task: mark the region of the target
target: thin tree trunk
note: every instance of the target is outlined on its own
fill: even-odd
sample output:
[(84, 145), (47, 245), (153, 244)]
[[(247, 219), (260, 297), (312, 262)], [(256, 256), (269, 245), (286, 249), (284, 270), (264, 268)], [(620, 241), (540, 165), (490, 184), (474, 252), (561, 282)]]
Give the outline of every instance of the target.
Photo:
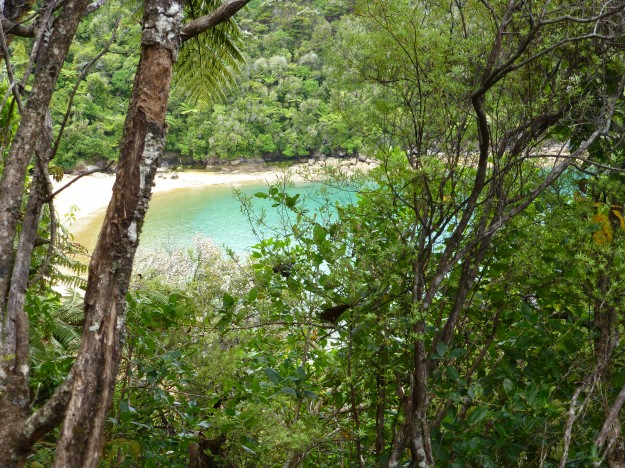
[[(622, 437), (620, 427), (619, 414), (625, 402), (625, 384), (621, 389), (617, 397), (609, 410), (601, 430), (595, 441), (595, 445), (600, 448), (607, 447), (606, 451), (609, 456), (615, 443), (619, 442)], [(616, 457), (612, 456), (612, 460), (608, 459), (608, 463), (612, 463)], [(622, 450), (618, 452), (622, 457)], [(623, 463), (623, 460), (618, 460), (622, 463)]]
[[(612, 375), (612, 355), (618, 343), (618, 315), (615, 307), (610, 302), (609, 296), (612, 283), (610, 276), (606, 273), (602, 273), (597, 284), (599, 294), (594, 301), (594, 324), (599, 333), (595, 341), (595, 358), (599, 368), (598, 378), (604, 388), (609, 388)], [(614, 404), (610, 405), (606, 398), (602, 398), (603, 411), (606, 418), (600, 434), (597, 438), (596, 444), (600, 447), (605, 448), (605, 458), (611, 468), (623, 468), (625, 464), (625, 449), (620, 420), (616, 417), (623, 403), (623, 391), (621, 391)], [(612, 265), (613, 259), (611, 256), (608, 260), (607, 272)]]
[[(428, 400), (427, 390), (428, 376), (428, 364), (426, 347), (422, 338), (425, 336), (426, 321), (423, 317), (415, 325), (412, 330), (416, 338), (413, 344), (413, 369), (410, 375), (409, 393), (404, 401), (403, 408), (405, 420), (396, 432), (391, 448), (387, 468), (397, 468), (407, 448), (410, 447), (412, 454), (411, 467), (424, 468), (433, 465), (433, 460), (427, 416)], [(411, 309), (419, 308), (424, 314), (428, 307), (421, 307), (424, 290), (423, 269), (421, 262), (416, 259), (413, 263), (413, 285)], [(424, 258), (417, 253), (417, 258)]]
[(107, 412), (112, 400), (119, 363), (120, 344), (126, 316), (125, 299), (130, 280), (133, 261), (152, 190), (153, 181), (165, 141), (166, 129), (165, 118), (174, 63), (177, 55), (182, 17), (182, 4), (177, 0), (145, 0), (141, 55), (135, 80), (121, 147), (119, 164), (112, 197), (90, 265), (87, 289), (85, 297), (85, 318), (82, 343), (73, 370), (72, 393), (56, 455), (54, 467), (97, 467), (103, 440), (103, 431)]
[(378, 458), (382, 456), (385, 448), (385, 439), (384, 435), (385, 429), (386, 390), (387, 383), (381, 366), (378, 366), (376, 380), (377, 393), (376, 396), (375, 427), (375, 446), (374, 453)]

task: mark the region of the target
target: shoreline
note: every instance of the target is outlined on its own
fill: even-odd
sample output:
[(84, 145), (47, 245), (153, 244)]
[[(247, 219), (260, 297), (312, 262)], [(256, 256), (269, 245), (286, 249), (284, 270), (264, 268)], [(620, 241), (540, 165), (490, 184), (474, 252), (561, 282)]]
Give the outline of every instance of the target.
[[(294, 183), (318, 181), (324, 178), (325, 170), (336, 171), (337, 169), (344, 174), (367, 172), (373, 165), (356, 162), (350, 165), (333, 163), (313, 166), (309, 164), (298, 164), (285, 168), (277, 168), (254, 172), (211, 172), (207, 171), (157, 172), (152, 193), (153, 196), (181, 190), (199, 189), (207, 187), (228, 185), (233, 187), (251, 184), (267, 184), (286, 179)], [(112, 190), (115, 179), (115, 174), (95, 173), (81, 178), (55, 196), (54, 206), (60, 220), (77, 239), (88, 230), (98, 218), (104, 219), (104, 214), (112, 195)], [(79, 176), (65, 175), (62, 181), (53, 183), (53, 190), (58, 190)]]
[[(72, 235), (74, 240), (84, 246), (87, 250), (86, 256), (81, 261), (87, 264), (94, 248), (104, 216), (112, 195), (112, 190), (115, 179), (115, 174), (94, 173), (83, 177), (61, 192), (54, 198), (54, 207), (60, 221)], [(176, 172), (158, 172), (156, 178), (152, 193), (152, 198), (182, 190), (200, 189), (210, 187), (229, 186), (234, 187), (252, 184), (262, 184), (275, 182), (288, 176), (292, 180), (296, 182), (306, 180), (302, 175), (294, 173), (290, 170), (272, 170), (263, 172), (219, 173), (200, 171)], [(57, 190), (73, 180), (78, 176), (65, 175), (61, 182), (53, 182), (53, 189)]]
[[(157, 173), (155, 179), (152, 195), (183, 189), (189, 189), (223, 185), (230, 185), (235, 187), (240, 184), (259, 183), (272, 183), (287, 178), (293, 182), (319, 181), (324, 178), (325, 169), (332, 171), (337, 169), (345, 174), (350, 174), (366, 172), (376, 165), (356, 161), (348, 164), (335, 162), (313, 166), (309, 164), (297, 164), (284, 168), (277, 168), (254, 172), (212, 172), (199, 170), (178, 172), (170, 171)], [(112, 195), (112, 189), (115, 178), (115, 174), (95, 173), (83, 177), (55, 196), (54, 205), (60, 220), (67, 222), (69, 215), (74, 207), (73, 220), (69, 223), (73, 226), (103, 211), (108, 205)], [(57, 190), (73, 180), (79, 176), (65, 175), (61, 182), (53, 182), (53, 190)]]
[[(108, 205), (112, 195), (112, 190), (115, 179), (115, 174), (95, 173), (81, 178), (56, 196), (54, 200), (54, 206), (61, 220), (65, 222), (69, 221), (68, 216), (74, 209), (71, 225), (81, 224), (84, 220), (102, 212)], [(157, 173), (152, 193), (153, 195), (181, 189), (187, 189), (200, 188), (208, 186), (227, 185), (235, 186), (240, 184), (274, 182), (287, 175), (291, 177), (293, 173), (277, 170), (252, 173), (218, 173), (198, 171)], [(77, 176), (66, 175), (61, 182), (53, 183), (53, 189), (57, 190), (73, 180)]]

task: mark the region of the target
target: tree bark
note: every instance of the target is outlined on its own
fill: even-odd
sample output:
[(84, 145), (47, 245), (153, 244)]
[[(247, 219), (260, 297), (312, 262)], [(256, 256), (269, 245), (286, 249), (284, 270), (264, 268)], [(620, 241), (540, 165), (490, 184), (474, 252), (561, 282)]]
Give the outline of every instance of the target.
[(182, 3), (177, 0), (145, 0), (141, 54), (124, 131), (117, 174), (112, 197), (90, 265), (87, 289), (85, 297), (85, 317), (82, 342), (74, 368), (71, 396), (56, 454), (54, 467), (96, 467), (101, 450), (106, 413), (112, 401), (119, 361), (120, 346), (126, 315), (126, 296), (139, 237), (151, 195), (154, 178), (165, 141), (166, 129), (165, 118), (174, 63), (177, 56), (182, 18)]
[[(52, 95), (61, 69), (86, 5), (87, 0), (68, 0), (49, 24), (41, 24), (42, 28), (49, 28), (47, 38), (39, 47), (35, 60), (37, 71), (31, 92), (22, 113), (20, 125), (9, 150), (0, 181), (0, 278), (0, 422), (0, 458), (3, 467), (22, 466), (34, 442), (44, 434), (49, 422), (54, 418), (49, 414), (38, 413), (36, 418), (32, 418), (29, 394), (28, 321), (23, 307), (28, 278), (28, 268), (36, 231), (23, 230), (20, 249), (16, 255), (14, 244), (18, 226), (27, 167), (38, 144), (41, 158), (50, 147), (48, 136), (41, 130), (46, 128), (45, 121)], [(37, 167), (33, 189), (27, 208), (25, 223), (37, 221), (43, 198), (40, 192), (42, 179), (45, 175), (45, 168)], [(63, 398), (56, 398), (54, 408), (63, 403)], [(5, 7), (16, 6), (12, 2)]]
[[(610, 388), (610, 382), (613, 372), (613, 366), (612, 357), (619, 342), (618, 319), (618, 312), (610, 299), (610, 291), (613, 287), (611, 277), (606, 273), (601, 273), (597, 283), (597, 295), (594, 300), (594, 326), (598, 333), (594, 341), (594, 352), (598, 370), (598, 378), (604, 388)], [(618, 417), (619, 412), (625, 400), (625, 386), (621, 391), (612, 405), (606, 399), (602, 399), (602, 403), (605, 420), (601, 431), (595, 442), (598, 447), (605, 448), (604, 456), (610, 468), (622, 468), (625, 464), (625, 453), (622, 426)], [(609, 271), (613, 263), (613, 253), (607, 259), (608, 264), (606, 270)]]
[[(425, 318), (420, 318), (413, 328), (413, 333), (416, 338), (412, 344), (412, 369), (408, 393), (403, 399), (403, 413), (405, 419), (397, 431), (391, 446), (389, 458), (386, 467), (391, 468), (398, 467), (407, 448), (410, 448), (412, 456), (410, 467), (426, 468), (433, 465), (433, 457), (431, 445), (427, 412), (429, 402), (427, 393), (428, 379), (428, 363), (426, 347), (424, 341), (426, 326)], [(420, 310), (424, 315), (428, 307), (422, 306), (425, 286), (423, 274), (423, 265), (418, 255), (413, 262), (413, 282), (412, 299), (410, 305), (411, 310)]]
[[(126, 295), (129, 285), (134, 258), (152, 190), (153, 182), (165, 142), (167, 128), (165, 120), (173, 68), (180, 47), (183, 8), (181, 0), (145, 0), (144, 9), (141, 54), (121, 145), (119, 162), (113, 193), (90, 265), (85, 301), (85, 318), (81, 346), (71, 373), (71, 394), (55, 459), (54, 467), (96, 467), (101, 451), (106, 414), (112, 401), (120, 356), (120, 348), (126, 315)], [(199, 34), (227, 20), (246, 4), (248, 1), (227, 2), (229, 8), (217, 8), (193, 34)]]

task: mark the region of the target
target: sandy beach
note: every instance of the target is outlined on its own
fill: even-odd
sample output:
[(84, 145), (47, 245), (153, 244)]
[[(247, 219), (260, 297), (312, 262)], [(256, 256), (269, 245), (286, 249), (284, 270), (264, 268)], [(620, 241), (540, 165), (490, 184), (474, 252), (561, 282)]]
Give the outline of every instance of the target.
[[(107, 207), (111, 197), (115, 176), (110, 174), (97, 173), (80, 178), (58, 194), (54, 200), (55, 208), (62, 219), (66, 219), (73, 208), (75, 221), (71, 224), (82, 224), (94, 215), (101, 212)], [(274, 182), (279, 178), (285, 176), (285, 171), (276, 170), (253, 173), (231, 173), (191, 172), (159, 173), (156, 178), (153, 193), (160, 193), (180, 189), (185, 189), (215, 185), (233, 185), (255, 182)], [(72, 181), (76, 176), (66, 175), (62, 181), (54, 184), (55, 191)]]
[[(346, 162), (339, 163), (332, 158), (333, 162), (327, 165), (318, 163), (314, 166), (304, 164), (294, 165), (284, 169), (278, 168), (270, 170), (255, 172), (233, 172), (229, 173), (201, 171), (163, 172), (157, 174), (153, 190), (153, 194), (182, 189), (198, 188), (217, 185), (230, 185), (235, 187), (239, 184), (254, 183), (271, 183), (287, 177), (294, 182), (323, 178), (325, 167), (338, 168), (345, 173), (366, 172), (375, 166), (355, 161), (354, 163)], [(67, 219), (67, 215), (73, 210), (74, 219), (71, 223), (73, 232), (89, 221), (94, 215), (102, 213), (110, 201), (115, 176), (111, 174), (95, 173), (80, 178), (56, 195), (54, 200), (55, 208), (62, 219)], [(73, 181), (77, 177), (72, 175), (65, 175), (62, 181), (53, 183), (55, 191)]]
[[(341, 163), (332, 162), (328, 164), (319, 164), (313, 165), (304, 163), (284, 168), (274, 168), (269, 170), (254, 172), (237, 171), (233, 172), (185, 171), (177, 172), (159, 172), (156, 177), (153, 192), (156, 199), (168, 192), (184, 191), (213, 186), (222, 186), (235, 187), (244, 185), (273, 183), (286, 178), (293, 183), (324, 179), (327, 175), (326, 168), (333, 174), (337, 170), (345, 174), (350, 174), (366, 172), (375, 166), (368, 163)], [(65, 175), (62, 181), (53, 183), (55, 191), (67, 186), (54, 197), (54, 205), (61, 221), (72, 232), (76, 241), (91, 251), (95, 246), (100, 226), (111, 197), (115, 176), (111, 174), (95, 173), (82, 177)]]

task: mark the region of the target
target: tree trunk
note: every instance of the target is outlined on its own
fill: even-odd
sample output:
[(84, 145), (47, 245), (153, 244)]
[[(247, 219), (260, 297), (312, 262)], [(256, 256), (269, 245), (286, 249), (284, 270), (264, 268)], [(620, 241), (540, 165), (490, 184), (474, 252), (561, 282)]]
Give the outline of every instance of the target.
[[(427, 415), (428, 403), (427, 387), (428, 381), (428, 361), (426, 347), (423, 339), (425, 335), (426, 323), (425, 319), (420, 319), (414, 326), (412, 330), (416, 339), (413, 343), (412, 359), (413, 363), (408, 393), (403, 399), (403, 411), (405, 420), (396, 432), (391, 448), (387, 468), (394, 468), (398, 467), (407, 448), (410, 447), (412, 455), (411, 467), (425, 468), (433, 465), (433, 460)], [(422, 306), (424, 287), (423, 267), (419, 259), (422, 255), (417, 254), (417, 259), (413, 261), (413, 281), (412, 302), (409, 310), (421, 310), (423, 314), (427, 314), (427, 307)]]
[(57, 412), (63, 410), (65, 392), (60, 392), (51, 404), (32, 416), (31, 411), (29, 389), (28, 320), (23, 308), (28, 279), (30, 260), (36, 234), (36, 225), (43, 200), (41, 192), (46, 170), (38, 164), (24, 222), (26, 227), (22, 232), (19, 251), (15, 252), (14, 245), (20, 214), (27, 167), (37, 146), (41, 163), (47, 165), (46, 156), (50, 148), (49, 134), (41, 130), (49, 127), (45, 123), (51, 98), (61, 69), (79, 23), (88, 2), (84, 0), (69, 0), (59, 11), (49, 24), (42, 24), (41, 28), (47, 28), (46, 39), (39, 47), (35, 60), (37, 71), (31, 92), (22, 113), (20, 125), (11, 145), (0, 181), (0, 269), (0, 422), (0, 458), (3, 467), (22, 466), (34, 442), (50, 429), (50, 422), (59, 418)]
[(112, 197), (90, 265), (87, 289), (85, 297), (85, 318), (82, 343), (73, 370), (72, 393), (55, 459), (55, 467), (96, 467), (101, 449), (106, 414), (112, 400), (118, 368), (120, 344), (126, 316), (126, 297), (139, 236), (151, 196), (153, 181), (165, 141), (166, 129), (165, 119), (173, 67), (177, 55), (182, 17), (182, 4), (177, 0), (145, 0), (141, 55), (121, 144), (120, 159)]
[[(618, 313), (609, 296), (613, 285), (610, 275), (606, 273), (601, 273), (597, 283), (598, 293), (594, 300), (594, 324), (597, 335), (594, 341), (594, 349), (595, 359), (599, 370), (598, 377), (603, 387), (609, 389), (613, 371), (612, 356), (619, 342), (618, 319)], [(621, 420), (612, 414), (615, 406), (610, 403), (607, 398), (601, 398), (606, 421), (598, 439), (604, 439), (602, 444), (598, 444), (601, 448), (605, 443), (605, 458), (610, 468), (625, 468), (625, 442), (623, 438)], [(610, 254), (606, 270), (609, 271), (613, 264), (613, 254)], [(618, 225), (612, 227), (618, 230)], [(619, 398), (617, 398), (617, 408)]]

